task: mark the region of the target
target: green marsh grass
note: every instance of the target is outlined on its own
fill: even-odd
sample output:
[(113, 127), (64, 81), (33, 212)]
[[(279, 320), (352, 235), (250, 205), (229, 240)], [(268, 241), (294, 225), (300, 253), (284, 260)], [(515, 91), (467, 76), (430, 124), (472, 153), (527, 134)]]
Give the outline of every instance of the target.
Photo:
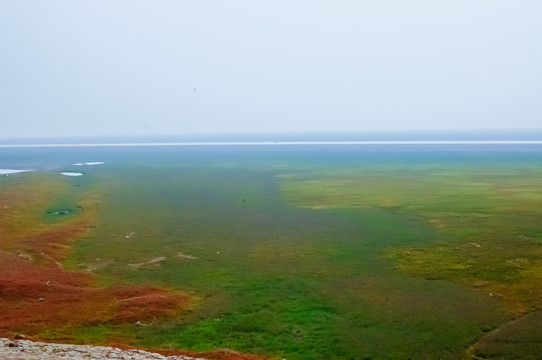
[[(75, 270), (92, 271), (101, 285), (151, 283), (190, 292), (197, 299), (192, 308), (175, 319), (157, 321), (150, 326), (104, 324), (86, 328), (64, 329), (62, 336), (104, 342), (124, 336), (125, 341), (148, 347), (177, 347), (191, 350), (230, 349), (288, 359), (454, 359), (468, 357), (466, 350), (503, 323), (541, 308), (535, 284), (540, 278), (540, 252), (542, 229), (539, 224), (542, 170), (535, 155), (524, 161), (523, 153), (501, 161), (494, 155), (361, 152), (185, 151), (154, 150), (119, 151), (109, 154), (107, 165), (89, 170), (83, 188), (99, 194), (98, 219), (88, 235), (77, 242), (65, 265)], [(46, 208), (69, 205), (69, 198), (56, 198)]]

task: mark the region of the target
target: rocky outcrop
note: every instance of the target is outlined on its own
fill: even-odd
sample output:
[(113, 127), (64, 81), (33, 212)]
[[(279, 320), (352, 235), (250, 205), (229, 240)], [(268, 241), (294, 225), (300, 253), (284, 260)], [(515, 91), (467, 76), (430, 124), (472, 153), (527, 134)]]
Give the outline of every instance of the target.
[(0, 359), (23, 360), (55, 360), (59, 359), (82, 360), (101, 360), (105, 359), (130, 360), (207, 360), (207, 358), (184, 356), (182, 355), (168, 356), (136, 349), (123, 350), (118, 348), (101, 346), (62, 344), (35, 342), (28, 340), (12, 340), (5, 338), (0, 338)]

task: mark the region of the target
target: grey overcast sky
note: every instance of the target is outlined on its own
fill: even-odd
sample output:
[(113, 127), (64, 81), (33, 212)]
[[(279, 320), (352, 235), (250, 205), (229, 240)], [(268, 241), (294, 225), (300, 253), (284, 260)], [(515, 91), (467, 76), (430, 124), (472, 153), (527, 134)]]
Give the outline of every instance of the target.
[(0, 0), (0, 137), (220, 133), (450, 129), (542, 129), (542, 0), (212, 0), (80, 0)]

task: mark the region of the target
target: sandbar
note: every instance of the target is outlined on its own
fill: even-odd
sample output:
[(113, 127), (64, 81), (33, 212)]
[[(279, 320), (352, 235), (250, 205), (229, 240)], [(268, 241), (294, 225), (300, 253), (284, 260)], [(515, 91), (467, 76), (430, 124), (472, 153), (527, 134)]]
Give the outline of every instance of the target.
[(1, 169), (0, 167), (0, 175), (12, 174), (17, 173), (26, 172), (35, 171), (33, 170), (26, 170), (8, 169)]
[(89, 162), (75, 163), (71, 165), (78, 166), (88, 166), (101, 165), (106, 163), (101, 161), (100, 161), (97, 161), (93, 162)]

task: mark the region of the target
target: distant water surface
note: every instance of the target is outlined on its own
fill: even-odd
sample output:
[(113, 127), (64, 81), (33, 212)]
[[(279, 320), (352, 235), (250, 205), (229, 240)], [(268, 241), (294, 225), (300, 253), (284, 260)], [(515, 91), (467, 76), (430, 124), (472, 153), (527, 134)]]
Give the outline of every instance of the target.
[(385, 141), (542, 141), (542, 130), (518, 130), (512, 131), (505, 131), (413, 131), (391, 132), (354, 132), (308, 133), (283, 133), (261, 134), (216, 134), (182, 135), (140, 136), (81, 137), (35, 138), (8, 138), (2, 139), (0, 134), (0, 145), (49, 144), (115, 144), (138, 143), (217, 143), (240, 142), (320, 142)]
[[(466, 162), (539, 160), (542, 153), (542, 134), (534, 132), (522, 133), (518, 132), (512, 133), (431, 133), (396, 133), (346, 134), (293, 134), (248, 136), (250, 135), (224, 136), (163, 137), (103, 138), (69, 139), (20, 139), (0, 142), (0, 169), (22, 169), (72, 171), (83, 170), (72, 164), (88, 162), (105, 162), (104, 166), (125, 161), (148, 161), (157, 163), (172, 161), (247, 161), (262, 162), (270, 160), (274, 161), (344, 163), (376, 163), (382, 161), (386, 162), (407, 163), (411, 161), (453, 161)], [(100, 144), (96, 147), (75, 146), (47, 147), (2, 147), (16, 144)], [(487, 141), (491, 143), (407, 143), (410, 141)], [(351, 141), (394, 141), (406, 143), (368, 143), (358, 144), (340, 143)], [(161, 144), (182, 142), (185, 146), (160, 145)], [(128, 144), (135, 144), (127, 147), (111, 146), (105, 144)], [(151, 143), (155, 145), (151, 147), (134, 145), (138, 143)], [(186, 143), (199, 142), (200, 146), (191, 146)], [(214, 143), (214, 146), (201, 146), (202, 143)], [(515, 141), (518, 143), (497, 143), (500, 141)], [(259, 146), (250, 145), (255, 142), (260, 142)], [(311, 142), (302, 144), (286, 142)], [(283, 143), (276, 147), (275, 141)], [(318, 143), (323, 141), (336, 143)], [(223, 145), (216, 145), (217, 141)]]

